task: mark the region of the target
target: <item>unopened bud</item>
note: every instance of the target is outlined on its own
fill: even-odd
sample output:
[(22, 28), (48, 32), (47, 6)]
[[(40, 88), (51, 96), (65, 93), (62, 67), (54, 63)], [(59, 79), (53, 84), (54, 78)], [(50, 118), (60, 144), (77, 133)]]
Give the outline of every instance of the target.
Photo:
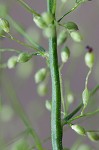
[(71, 92), (67, 94), (67, 100), (69, 104), (72, 104), (74, 101), (74, 97), (72, 93)]
[(55, 33), (54, 26), (53, 25), (49, 25), (48, 27), (43, 30), (43, 33), (45, 37), (49, 38), (54, 37)]
[(65, 26), (68, 31), (69, 29), (69, 32), (71, 32), (79, 30), (77, 25), (73, 22), (69, 22), (63, 25)]
[(41, 96), (45, 96), (46, 95), (48, 90), (47, 91), (47, 87), (46, 84), (42, 83), (38, 85), (37, 90), (38, 94)]
[(57, 45), (61, 45), (67, 40), (68, 36), (68, 32), (64, 30), (60, 32), (58, 36), (57, 43)]
[(51, 101), (47, 100), (46, 99), (45, 105), (46, 109), (50, 111), (51, 111), (52, 104)]
[(43, 19), (41, 19), (43, 18), (39, 16), (35, 16), (33, 19), (35, 23), (39, 28), (44, 29), (46, 26), (47, 28), (47, 26)]
[(70, 56), (70, 51), (68, 47), (66, 47), (62, 50), (61, 55), (61, 59), (63, 63), (67, 62), (67, 61)]
[(4, 32), (9, 33), (10, 27), (9, 23), (6, 19), (0, 18), (0, 29), (1, 27)]
[(40, 69), (35, 75), (35, 82), (38, 83), (42, 82), (45, 78), (47, 73), (46, 69), (44, 68)]
[(23, 52), (24, 53), (20, 53), (17, 59), (18, 64), (19, 63), (23, 63), (28, 61), (32, 58), (32, 54), (27, 53)]
[(95, 57), (93, 52), (87, 52), (85, 56), (85, 64), (90, 68), (92, 68), (94, 64), (94, 61)]
[(47, 25), (51, 24), (54, 19), (53, 15), (52, 14), (48, 12), (44, 12), (42, 15), (42, 18)]
[(76, 42), (81, 42), (83, 38), (82, 37), (82, 36), (79, 31), (74, 31), (70, 33), (71, 38)]
[(95, 142), (98, 141), (99, 141), (99, 134), (98, 134), (94, 132), (87, 132), (87, 135), (90, 140)]
[(8, 68), (11, 69), (15, 67), (17, 63), (17, 56), (13, 56), (9, 58), (7, 64)]
[(74, 131), (80, 135), (85, 136), (86, 134), (86, 132), (84, 128), (78, 125), (72, 125), (71, 127)]

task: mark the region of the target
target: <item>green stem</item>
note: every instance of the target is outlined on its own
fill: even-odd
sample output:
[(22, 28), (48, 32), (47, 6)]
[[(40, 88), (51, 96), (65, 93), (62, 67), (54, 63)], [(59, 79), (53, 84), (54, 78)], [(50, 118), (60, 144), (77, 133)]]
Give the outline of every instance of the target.
[[(51, 73), (52, 87), (52, 103), (51, 120), (51, 130), (52, 142), (52, 146), (53, 150), (60, 150), (64, 149), (62, 147), (62, 134), (61, 117), (61, 94), (60, 85), (59, 72), (58, 63), (57, 46), (57, 36), (55, 23), (54, 22), (52, 23), (54, 27), (55, 35), (54, 37), (49, 39), (49, 52), (50, 68)], [(52, 7), (51, 3), (52, 5), (51, 0), (48, 0), (48, 10), (51, 14), (52, 13), (53, 5)], [(55, 12), (53, 15), (55, 16)]]

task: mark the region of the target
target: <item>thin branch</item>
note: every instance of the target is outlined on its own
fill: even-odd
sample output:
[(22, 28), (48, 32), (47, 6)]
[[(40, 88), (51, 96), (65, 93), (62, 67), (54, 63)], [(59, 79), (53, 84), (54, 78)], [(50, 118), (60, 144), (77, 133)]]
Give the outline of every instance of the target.
[(29, 12), (35, 15), (40, 16), (40, 14), (39, 14), (34, 10), (26, 3), (22, 0), (16, 0), (20, 3), (21, 3), (22, 6), (26, 8)]
[(83, 1), (82, 0), (80, 1), (77, 3), (76, 3), (74, 7), (62, 16), (58, 21), (59, 22), (66, 16), (72, 12), (77, 8), (78, 8), (81, 3), (83, 3)]

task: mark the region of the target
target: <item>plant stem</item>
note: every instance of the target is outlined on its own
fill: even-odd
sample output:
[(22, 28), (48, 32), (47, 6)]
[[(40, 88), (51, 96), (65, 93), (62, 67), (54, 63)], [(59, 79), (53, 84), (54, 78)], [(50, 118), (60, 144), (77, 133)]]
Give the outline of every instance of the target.
[[(50, 68), (51, 73), (52, 87), (52, 103), (51, 120), (51, 130), (52, 142), (52, 146), (53, 150), (60, 150), (64, 149), (62, 147), (62, 134), (61, 117), (61, 92), (60, 87), (59, 70), (58, 63), (57, 46), (57, 36), (55, 23), (53, 21), (52, 25), (53, 23), (55, 33), (54, 37), (49, 39), (49, 52)], [(54, 9), (56, 8), (52, 5), (53, 4), (57, 5), (56, 4), (55, 0), (53, 1), (55, 2), (51, 3), (51, 0), (48, 0), (48, 11), (53, 14), (54, 18), (55, 16), (55, 11), (51, 9), (55, 8)], [(53, 13), (54, 11), (54, 15)]]

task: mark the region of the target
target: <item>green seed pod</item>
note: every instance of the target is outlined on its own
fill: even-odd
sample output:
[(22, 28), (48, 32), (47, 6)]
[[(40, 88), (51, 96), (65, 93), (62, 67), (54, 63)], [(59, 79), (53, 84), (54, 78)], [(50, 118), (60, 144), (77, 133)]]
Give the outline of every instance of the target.
[(87, 135), (90, 140), (95, 142), (99, 141), (99, 134), (98, 134), (94, 132), (87, 132)]
[(68, 37), (68, 32), (64, 30), (62, 30), (59, 34), (57, 40), (57, 45), (61, 45), (64, 44), (65, 40), (66, 41)]
[(4, 32), (9, 33), (10, 27), (9, 23), (6, 19), (0, 18), (0, 29), (1, 27)]
[(53, 15), (52, 14), (48, 12), (44, 12), (42, 15), (42, 18), (47, 25), (51, 24), (54, 19)]
[(8, 68), (11, 69), (15, 67), (17, 63), (17, 56), (13, 56), (9, 58), (7, 64)]
[(70, 105), (71, 104), (74, 102), (74, 97), (72, 93), (70, 91), (67, 95), (67, 101)]
[(82, 94), (82, 98), (84, 106), (85, 108), (87, 105), (90, 97), (90, 93), (86, 87)]
[(80, 135), (85, 136), (86, 134), (86, 132), (84, 128), (78, 125), (71, 125), (71, 127), (74, 131)]
[(54, 27), (55, 26), (51, 25), (49, 26), (43, 30), (43, 33), (45, 37), (49, 38), (54, 37), (55, 33)]
[(68, 58), (69, 60), (70, 55), (70, 51), (68, 47), (66, 47), (62, 50), (61, 55), (61, 59), (63, 63), (67, 62)]
[(24, 53), (20, 53), (17, 59), (18, 64), (19, 63), (23, 63), (28, 61), (32, 58), (32, 54), (30, 54), (23, 52)]
[(45, 78), (47, 74), (47, 70), (44, 68), (40, 69), (35, 75), (35, 82), (38, 83), (42, 82)]
[(87, 52), (85, 56), (85, 64), (90, 68), (92, 68), (94, 64), (94, 61), (95, 57), (93, 52)]
[(77, 31), (72, 31), (74, 32), (70, 32), (70, 35), (72, 39), (76, 42), (81, 42), (82, 40), (83, 39), (81, 34)]
[(35, 16), (33, 19), (35, 23), (39, 28), (43, 29), (47, 27), (47, 26), (43, 19), (41, 19), (43, 18), (39, 16)]
[(46, 99), (45, 105), (46, 109), (50, 111), (51, 111), (52, 103), (51, 101), (47, 100)]
[(38, 85), (37, 90), (38, 94), (41, 96), (45, 96), (46, 95), (48, 90), (47, 91), (47, 87), (46, 84), (42, 83)]
[(69, 22), (63, 25), (65, 26), (68, 31), (69, 29), (69, 32), (71, 32), (79, 30), (77, 25), (73, 22)]

